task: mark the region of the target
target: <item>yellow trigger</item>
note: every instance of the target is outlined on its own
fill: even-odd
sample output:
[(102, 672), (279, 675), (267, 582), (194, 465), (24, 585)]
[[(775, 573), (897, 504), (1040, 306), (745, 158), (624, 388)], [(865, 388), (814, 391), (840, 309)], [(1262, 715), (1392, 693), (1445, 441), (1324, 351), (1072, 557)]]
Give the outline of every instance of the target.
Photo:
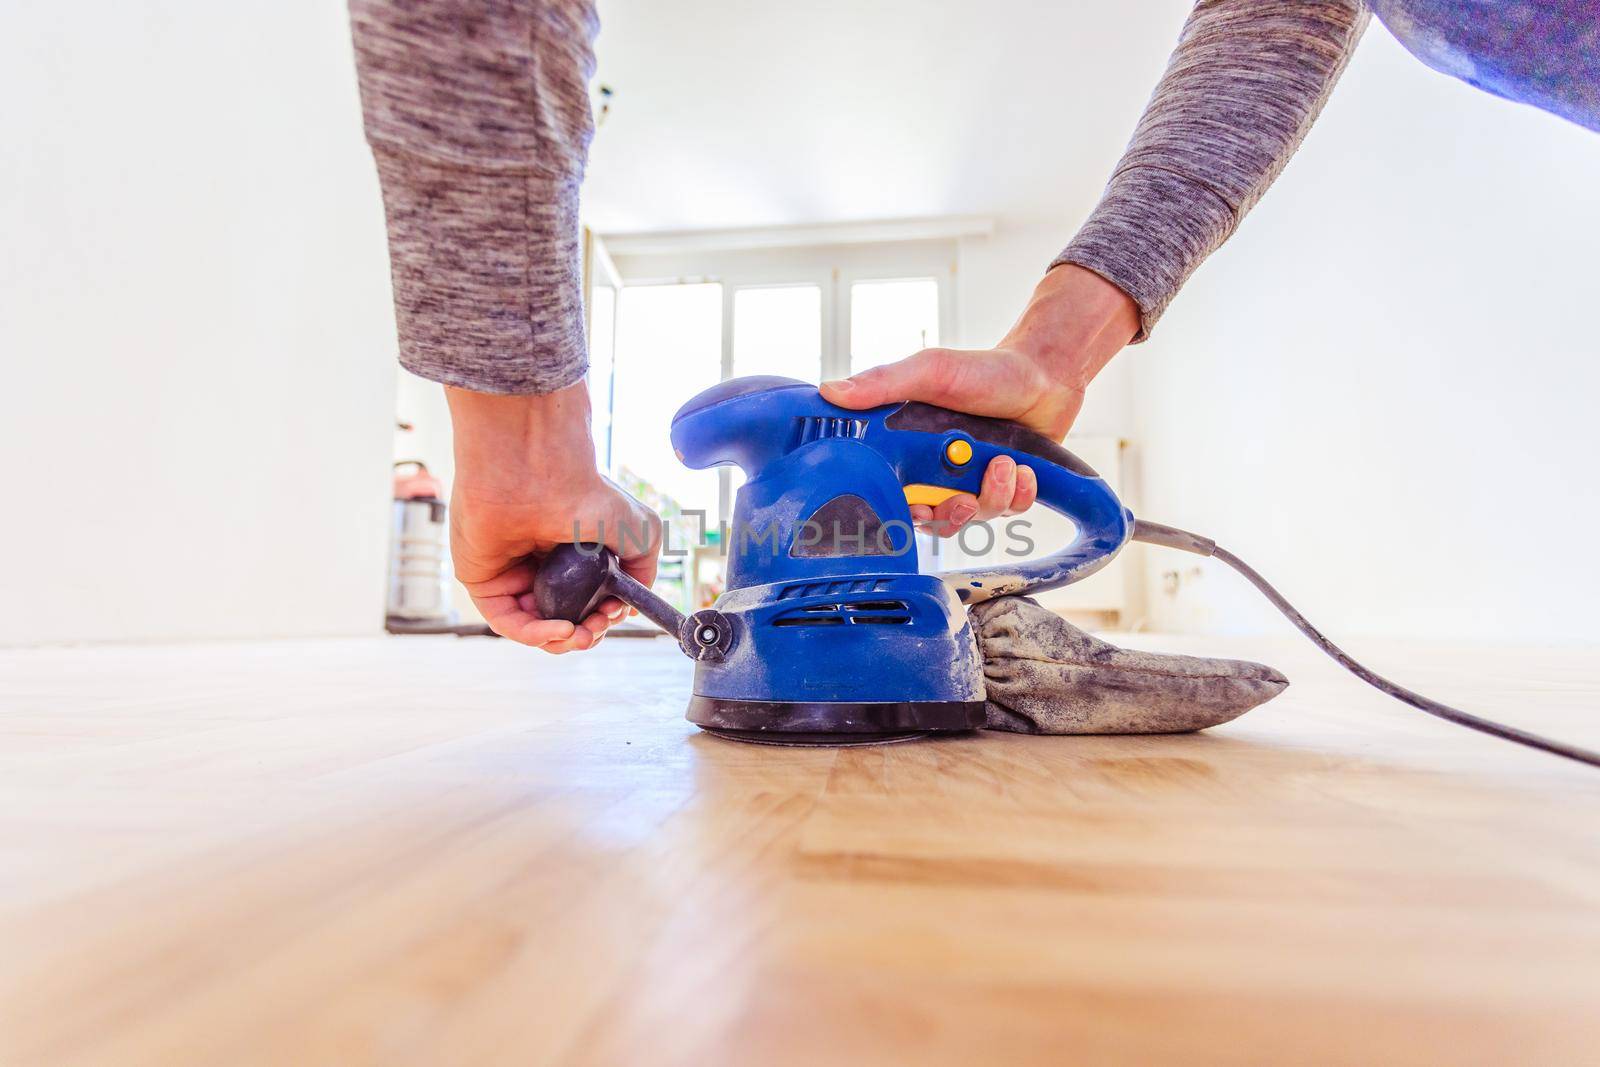
[(908, 505), (919, 505), (936, 506), (951, 497), (956, 495), (961, 491), (947, 487), (924, 484), (911, 484), (903, 487), (906, 500)]

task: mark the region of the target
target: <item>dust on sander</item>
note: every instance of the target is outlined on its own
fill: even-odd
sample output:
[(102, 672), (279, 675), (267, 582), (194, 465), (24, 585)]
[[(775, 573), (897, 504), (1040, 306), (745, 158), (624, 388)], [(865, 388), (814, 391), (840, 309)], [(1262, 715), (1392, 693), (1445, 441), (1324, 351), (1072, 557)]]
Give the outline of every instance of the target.
[(1289, 681), (1272, 667), (1250, 662), (1124, 650), (1092, 636), (1027, 597), (1003, 596), (972, 607), (970, 614), (983, 662), (987, 695), (987, 729), (1034, 734), (1145, 734), (1191, 732), (1226, 723), (1279, 694)]

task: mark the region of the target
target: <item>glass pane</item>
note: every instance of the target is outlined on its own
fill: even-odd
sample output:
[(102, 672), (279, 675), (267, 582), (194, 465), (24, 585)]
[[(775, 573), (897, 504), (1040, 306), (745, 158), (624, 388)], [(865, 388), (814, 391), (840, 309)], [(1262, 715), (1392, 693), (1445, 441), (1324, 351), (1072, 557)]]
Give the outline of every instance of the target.
[(588, 379), (591, 394), (592, 424), (595, 441), (597, 463), (603, 471), (611, 467), (612, 374), (615, 351), (617, 290), (610, 285), (595, 285), (590, 294), (589, 322), (590, 328), (589, 344), (590, 364)]
[(855, 282), (851, 288), (851, 373), (904, 358), (922, 349), (939, 345), (939, 310), (937, 281), (933, 277), (901, 280)]
[(809, 381), (820, 381), (821, 359), (821, 289), (814, 285), (738, 289), (734, 294), (733, 375), (781, 375)]
[[(612, 429), (612, 475), (628, 490), (667, 519), (671, 547), (679, 550), (699, 537), (698, 523), (677, 517), (682, 510), (703, 510), (714, 528), (718, 504), (718, 477), (715, 471), (693, 471), (680, 464), (669, 441), (672, 414), (689, 398), (721, 380), (722, 286), (714, 283), (682, 285), (624, 286), (618, 297)], [(663, 557), (655, 591), (682, 609), (690, 607), (692, 580), (681, 556)]]

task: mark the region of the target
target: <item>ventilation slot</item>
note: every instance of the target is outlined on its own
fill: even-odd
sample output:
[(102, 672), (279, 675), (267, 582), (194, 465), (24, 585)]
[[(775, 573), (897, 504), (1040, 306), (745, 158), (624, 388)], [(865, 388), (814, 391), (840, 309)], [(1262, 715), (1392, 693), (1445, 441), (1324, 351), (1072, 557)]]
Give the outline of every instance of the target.
[(780, 627), (807, 626), (874, 625), (898, 625), (911, 623), (910, 607), (906, 602), (897, 600), (875, 600), (813, 605), (789, 611), (774, 619), (770, 625)]
[(787, 599), (805, 596), (850, 594), (858, 593), (881, 592), (887, 589), (893, 582), (893, 578), (875, 578), (817, 582), (795, 584), (784, 587), (779, 595), (779, 599)]
[(818, 440), (832, 438), (858, 439), (864, 435), (867, 423), (863, 420), (840, 417), (824, 417), (814, 416), (798, 418), (798, 444), (802, 445)]

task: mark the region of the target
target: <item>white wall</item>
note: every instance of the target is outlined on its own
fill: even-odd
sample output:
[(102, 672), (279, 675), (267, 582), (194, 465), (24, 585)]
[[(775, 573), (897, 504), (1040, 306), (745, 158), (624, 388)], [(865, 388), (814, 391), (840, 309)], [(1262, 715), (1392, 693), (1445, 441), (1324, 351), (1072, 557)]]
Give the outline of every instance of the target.
[(394, 379), (392, 326), (377, 185), (362, 137), (343, 5), (325, 2), (68, 4), (12, 1), (0, 16), (0, 233), (0, 359), (0, 441), (6, 500), (0, 543), (0, 643), (374, 632), (381, 623)]
[[(1284, 176), (1232, 241), (1201, 270), (1148, 345), (1121, 357), (1136, 369), (1137, 433), (1144, 449), (1144, 514), (1211, 535), (1252, 562), (1333, 634), (1543, 641), (1600, 641), (1600, 582), (1591, 547), (1600, 524), (1600, 420), (1595, 413), (1600, 387), (1600, 136), (1488, 96), (1422, 68), (1375, 24), (1322, 120)], [(1219, 566), (1209, 564), (1173, 598), (1160, 593), (1160, 571), (1190, 568), (1192, 558), (1153, 550), (1148, 553), (1153, 621), (1158, 628), (1247, 632), (1283, 629), (1270, 608)]]

